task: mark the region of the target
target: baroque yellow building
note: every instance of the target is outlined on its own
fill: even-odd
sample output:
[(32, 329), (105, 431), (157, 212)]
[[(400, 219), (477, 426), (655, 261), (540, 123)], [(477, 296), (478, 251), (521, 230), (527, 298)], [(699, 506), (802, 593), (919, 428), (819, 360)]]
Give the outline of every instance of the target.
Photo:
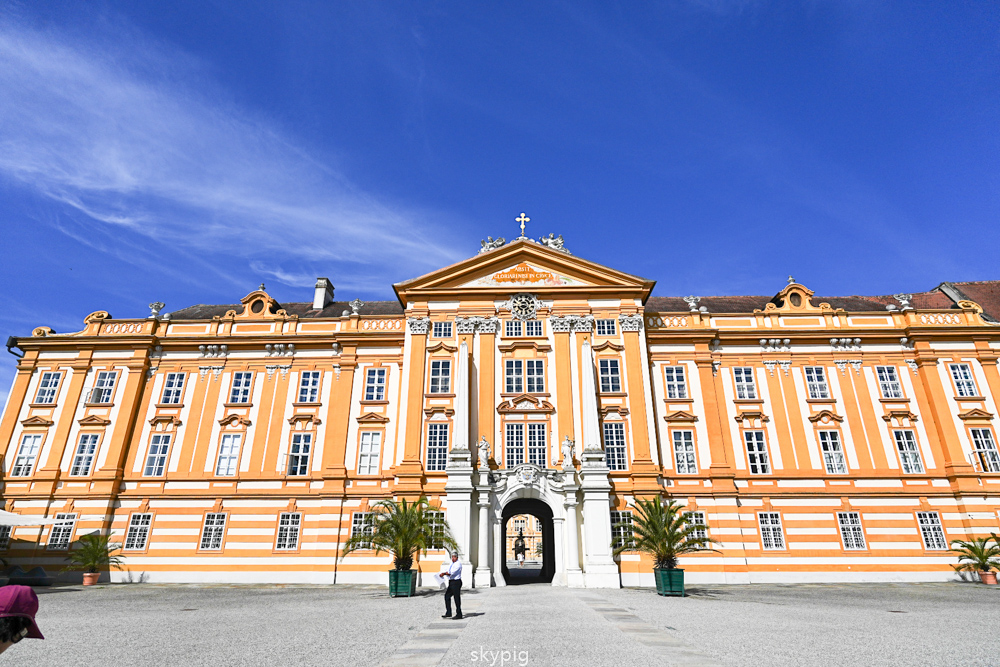
[[(7, 344), (21, 358), (0, 427), (4, 508), (19, 514), (59, 519), (55, 526), (21, 527), (0, 534), (0, 552), (14, 564), (60, 568), (70, 542), (93, 530), (109, 531), (122, 546), (129, 571), (112, 576), (181, 582), (385, 583), (389, 556), (361, 551), (342, 558), (341, 546), (378, 499), (427, 496), (445, 515), (459, 543), (469, 582), (476, 586), (505, 585), (506, 520), (522, 513), (538, 518), (544, 550), (543, 576), (557, 586), (652, 585), (651, 563), (636, 553), (611, 556), (612, 526), (628, 520), (634, 499), (658, 496), (679, 499), (721, 550), (684, 558), (689, 582), (941, 580), (954, 576), (948, 541), (998, 530), (1000, 463), (996, 445), (1000, 296), (997, 283), (944, 283), (929, 292), (896, 296), (823, 298), (791, 279), (773, 297), (652, 297), (653, 282), (576, 257), (554, 237), (522, 238), (490, 241), (472, 258), (395, 286), (397, 302), (336, 302), (330, 281), (319, 278), (312, 302), (279, 303), (262, 287), (230, 305), (199, 306), (127, 320), (94, 311), (77, 333), (57, 333), (43, 326)], [(445, 554), (432, 551), (416, 564), (424, 572), (437, 572)]]

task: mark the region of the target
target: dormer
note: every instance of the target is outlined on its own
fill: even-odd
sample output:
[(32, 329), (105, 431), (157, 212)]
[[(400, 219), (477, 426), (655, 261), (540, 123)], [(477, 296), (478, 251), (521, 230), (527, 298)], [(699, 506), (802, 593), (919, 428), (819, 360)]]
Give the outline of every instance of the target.
[(815, 293), (803, 285), (796, 282), (789, 276), (787, 285), (768, 302), (765, 307), (765, 312), (773, 311), (798, 312), (808, 312), (829, 311), (833, 308), (827, 303), (821, 303), (817, 306), (812, 303), (811, 298)]

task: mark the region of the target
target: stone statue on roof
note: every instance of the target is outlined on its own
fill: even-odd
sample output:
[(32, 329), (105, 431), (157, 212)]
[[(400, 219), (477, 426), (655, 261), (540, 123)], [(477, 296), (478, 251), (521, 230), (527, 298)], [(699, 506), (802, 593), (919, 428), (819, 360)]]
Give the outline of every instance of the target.
[(481, 254), (501, 247), (506, 243), (505, 238), (501, 237), (495, 239), (488, 235), (487, 240), (481, 241), (481, 248), (478, 254)]
[(545, 236), (540, 237), (539, 243), (553, 249), (568, 254), (572, 254), (564, 246), (564, 240), (562, 234), (557, 237), (551, 233), (547, 237)]

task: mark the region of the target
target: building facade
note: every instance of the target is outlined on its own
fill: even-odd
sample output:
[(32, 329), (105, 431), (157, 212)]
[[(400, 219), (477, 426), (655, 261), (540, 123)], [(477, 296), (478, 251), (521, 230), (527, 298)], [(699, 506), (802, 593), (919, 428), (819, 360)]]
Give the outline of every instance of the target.
[[(602, 587), (652, 584), (651, 562), (636, 553), (612, 557), (611, 537), (637, 498), (674, 497), (719, 545), (718, 551), (683, 558), (690, 582), (941, 580), (954, 577), (948, 541), (998, 530), (1000, 463), (996, 445), (1000, 295), (997, 283), (946, 283), (927, 293), (889, 297), (819, 298), (792, 278), (774, 297), (651, 297), (654, 283), (571, 255), (558, 239), (521, 239), (491, 242), (470, 259), (395, 286), (398, 302), (336, 302), (329, 280), (319, 279), (312, 302), (279, 304), (263, 288), (249, 293), (238, 304), (194, 307), (139, 319), (117, 319), (100, 310), (87, 317), (82, 332), (59, 334), (44, 326), (8, 343), (22, 356), (1, 423), (3, 505), (8, 511), (60, 519), (55, 526), (21, 527), (0, 535), (0, 552), (14, 564), (60, 568), (70, 542), (93, 530), (109, 530), (122, 545), (128, 570), (112, 576), (151, 581), (385, 583), (390, 556), (361, 550), (345, 557), (339, 549), (378, 499), (427, 497), (447, 518), (474, 586), (505, 585), (506, 524), (509, 517), (528, 513), (540, 521), (545, 576), (555, 585)], [(431, 551), (416, 562), (422, 572), (437, 572), (445, 554)]]

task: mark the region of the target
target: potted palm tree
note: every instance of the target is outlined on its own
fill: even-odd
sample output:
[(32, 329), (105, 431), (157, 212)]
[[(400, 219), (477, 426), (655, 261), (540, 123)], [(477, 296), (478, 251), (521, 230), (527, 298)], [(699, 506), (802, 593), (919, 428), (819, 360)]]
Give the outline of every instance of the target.
[(979, 538), (967, 541), (955, 540), (951, 541), (951, 550), (958, 555), (959, 565), (955, 566), (956, 571), (977, 571), (983, 584), (997, 585), (997, 575), (991, 571), (995, 568), (1000, 569), (1000, 540), (995, 534), (987, 538)]
[(683, 505), (674, 499), (664, 502), (659, 498), (643, 500), (637, 500), (631, 522), (622, 522), (614, 525), (619, 533), (612, 541), (613, 552), (616, 557), (625, 551), (639, 551), (650, 555), (654, 561), (654, 575), (657, 593), (661, 595), (684, 596), (684, 570), (677, 568), (677, 556), (704, 551), (718, 551), (710, 546), (717, 543), (713, 538), (696, 534), (704, 528), (688, 521), (687, 513), (682, 512)]
[(72, 563), (65, 570), (83, 570), (83, 586), (90, 586), (96, 584), (102, 570), (111, 568), (122, 569), (122, 556), (112, 554), (119, 549), (121, 545), (110, 543), (110, 536), (97, 533), (81, 536), (76, 546), (69, 552), (67, 559)]
[(344, 555), (363, 549), (374, 549), (376, 553), (387, 552), (392, 553), (394, 569), (389, 571), (389, 582), (390, 596), (413, 596), (416, 589), (417, 573), (412, 567), (415, 554), (434, 548), (446, 548), (456, 552), (458, 546), (440, 512), (431, 508), (426, 497), (422, 497), (414, 502), (386, 500), (374, 504), (366, 516), (359, 532), (351, 536), (344, 548)]

